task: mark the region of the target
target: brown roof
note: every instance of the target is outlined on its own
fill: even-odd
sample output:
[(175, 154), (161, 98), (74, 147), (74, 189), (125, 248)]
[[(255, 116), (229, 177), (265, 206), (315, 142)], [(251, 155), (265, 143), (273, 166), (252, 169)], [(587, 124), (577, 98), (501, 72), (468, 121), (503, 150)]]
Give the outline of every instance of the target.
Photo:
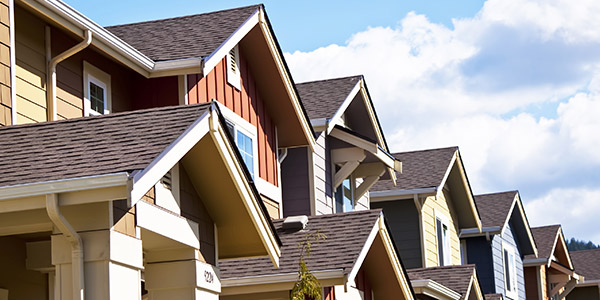
[(280, 268), (274, 268), (269, 258), (265, 257), (225, 260), (219, 260), (219, 266), (222, 279), (296, 273), (297, 272), (300, 252), (298, 244), (306, 238), (307, 234), (318, 232), (325, 234), (327, 239), (312, 244), (311, 255), (306, 261), (308, 268), (312, 271), (340, 269), (346, 274), (350, 272), (372, 229), (381, 213), (380, 209), (363, 211), (315, 216), (310, 216), (306, 229), (298, 231), (286, 231), (282, 229), (283, 219), (275, 220), (274, 224), (278, 235), (282, 242), (280, 262)]
[(461, 294), (461, 299), (465, 299), (471, 281), (475, 270), (475, 265), (456, 265), (452, 266), (435, 267), (412, 269), (407, 270), (410, 281), (419, 280), (432, 280), (460, 294)]
[(222, 44), (257, 10), (263, 5), (250, 6), (188, 16), (106, 27), (111, 32), (153, 60), (160, 61), (209, 56)]
[(593, 249), (591, 250), (585, 250), (571, 251), (570, 254), (576, 272), (584, 276), (585, 280), (600, 280), (600, 249)]
[(509, 213), (513, 205), (515, 197), (518, 192), (516, 191), (509, 191), (507, 192), (493, 193), (474, 196), (476, 204), (480, 214), (482, 225), (484, 227), (503, 227), (506, 221), (509, 217)]
[(152, 109), (65, 120), (24, 125), (9, 126), (0, 128), (0, 186), (7, 186), (46, 181), (133, 171), (143, 169), (205, 112), (209, 110), (210, 104), (195, 105)]
[(485, 299), (486, 300), (503, 300), (503, 295), (501, 294), (486, 294), (484, 295)]
[[(549, 226), (535, 227), (531, 229), (534, 240), (538, 250), (538, 258), (542, 258), (546, 259), (550, 258), (558, 232), (562, 226), (559, 225), (551, 225)], [(535, 256), (531, 255), (526, 255), (525, 258), (528, 259), (535, 259)]]
[(347, 77), (308, 82), (295, 84), (302, 102), (307, 112), (310, 119), (332, 118), (355, 86), (363, 77), (361, 76), (353, 76)]
[(404, 152), (392, 154), (396, 159), (402, 161), (402, 173), (396, 172), (398, 185), (394, 186), (391, 180), (379, 180), (371, 189), (371, 191), (397, 190), (436, 187), (440, 185), (450, 165), (452, 157), (459, 147), (451, 147), (447, 148), (435, 149), (408, 152)]

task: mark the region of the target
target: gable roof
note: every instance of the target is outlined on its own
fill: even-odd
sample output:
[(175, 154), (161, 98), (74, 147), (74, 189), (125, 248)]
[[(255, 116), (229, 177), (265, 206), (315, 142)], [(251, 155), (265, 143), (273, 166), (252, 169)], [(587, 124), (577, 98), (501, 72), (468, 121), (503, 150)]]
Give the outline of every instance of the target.
[(440, 186), (447, 172), (453, 157), (459, 147), (450, 147), (446, 148), (434, 149), (415, 151), (403, 152), (391, 154), (397, 159), (402, 162), (402, 173), (396, 171), (397, 179), (396, 187), (391, 180), (379, 180), (371, 189), (371, 191), (381, 191), (405, 189), (408, 190), (412, 189), (436, 187)]
[(474, 280), (475, 272), (475, 265), (459, 265), (411, 269), (407, 270), (410, 281), (421, 280), (432, 280), (460, 294), (461, 295), (460, 299), (465, 299), (470, 291)]
[(344, 274), (349, 274), (353, 267), (375, 223), (381, 214), (381, 210), (369, 210), (365, 211), (314, 216), (310, 216), (306, 229), (298, 231), (287, 231), (282, 228), (284, 219), (274, 220), (274, 225), (283, 245), (281, 248), (282, 254), (279, 268), (274, 268), (268, 258), (252, 258), (218, 261), (222, 279), (293, 273), (297, 273), (300, 254), (298, 243), (304, 240), (307, 234), (318, 232), (325, 234), (326, 239), (312, 244), (311, 251), (311, 256), (306, 259), (307, 266), (313, 272), (326, 270), (341, 269)]
[(143, 169), (195, 121), (209, 110), (211, 104), (201, 104), (189, 106), (161, 108), (120, 113), (50, 122), (11, 126), (0, 128), (0, 178), (0, 186), (18, 185), (36, 182), (127, 172)]
[[(534, 238), (536, 244), (538, 249), (538, 258), (548, 259), (552, 256), (561, 226), (559, 225), (550, 225), (548, 226), (544, 226), (531, 228)], [(525, 259), (534, 259), (535, 257), (528, 255)]]
[(347, 77), (323, 80), (300, 83), (296, 84), (298, 92), (310, 119), (318, 119), (322, 118), (331, 119), (342, 105), (352, 90), (359, 82), (362, 78), (362, 76), (352, 76)]
[(210, 55), (234, 33), (254, 12), (263, 7), (261, 4), (188, 16), (105, 27), (111, 32), (121, 39), (134, 47), (153, 60), (158, 61), (206, 57)]
[(600, 280), (600, 249), (593, 249), (589, 250), (581, 250), (569, 252), (572, 259), (575, 271), (580, 274), (584, 276), (585, 281), (596, 281)]
[(478, 207), (483, 227), (498, 227), (502, 228), (505, 224), (510, 216), (509, 215), (515, 202), (515, 198), (518, 192), (516, 191), (507, 191), (509, 192), (492, 193), (488, 194), (476, 195), (474, 197)]

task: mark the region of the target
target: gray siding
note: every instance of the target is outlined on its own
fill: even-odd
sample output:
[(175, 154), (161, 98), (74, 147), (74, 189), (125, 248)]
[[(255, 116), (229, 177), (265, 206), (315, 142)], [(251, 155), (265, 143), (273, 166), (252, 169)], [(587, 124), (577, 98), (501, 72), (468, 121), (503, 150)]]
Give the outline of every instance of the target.
[(384, 216), (388, 225), (398, 253), (403, 264), (407, 268), (422, 268), (421, 244), (420, 237), (419, 216), (414, 203), (412, 200), (402, 200), (378, 202), (372, 202), (370, 207), (383, 209)]
[(310, 192), (308, 163), (308, 148), (303, 147), (289, 149), (287, 156), (281, 165), (282, 198), (283, 206), (283, 217), (295, 215), (310, 215)]
[(481, 287), (484, 294), (496, 293), (494, 270), (491, 254), (491, 243), (484, 237), (474, 237), (466, 239), (467, 247), (467, 263), (476, 265), (477, 272)]
[(333, 204), (332, 178), (331, 167), (330, 148), (329, 148), (326, 134), (321, 132), (317, 134), (316, 142), (314, 152), (312, 156), (313, 162), (315, 205), (315, 211), (316, 215), (330, 214), (335, 212)]
[(599, 300), (600, 298), (600, 288), (597, 286), (592, 286), (588, 287), (578, 287), (576, 288), (567, 295), (566, 299), (569, 300)]
[(515, 250), (517, 274), (518, 299), (525, 299), (525, 292), (524, 277), (521, 251), (517, 243), (514, 238), (514, 235), (510, 221), (508, 225), (505, 229), (503, 235), (498, 235), (494, 236), (492, 246), (492, 251), (494, 263), (495, 282), (496, 288), (496, 293), (500, 293), (505, 294), (504, 281), (504, 273), (502, 253), (502, 243), (512, 246)]

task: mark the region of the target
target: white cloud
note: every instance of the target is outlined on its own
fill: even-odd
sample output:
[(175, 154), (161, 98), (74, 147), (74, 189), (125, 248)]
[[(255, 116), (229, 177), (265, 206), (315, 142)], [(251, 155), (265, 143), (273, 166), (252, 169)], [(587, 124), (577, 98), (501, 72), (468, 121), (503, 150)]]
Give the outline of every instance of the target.
[[(547, 222), (570, 221), (568, 228), (586, 228), (583, 224), (592, 219), (566, 219), (558, 217), (566, 199), (557, 195), (558, 191), (588, 191), (589, 187), (600, 185), (600, 74), (600, 17), (600, 1), (578, 1), (577, 5), (567, 1), (529, 0), (489, 0), (474, 18), (454, 20), (454, 29), (429, 22), (425, 16), (408, 13), (396, 27), (374, 27), (355, 34), (343, 45), (331, 45), (308, 52), (286, 53), (286, 59), (297, 82), (360, 74), (364, 74), (389, 143), (393, 151), (460, 145), (474, 193), (519, 189), (525, 200), (537, 198), (530, 203), (540, 203), (543, 194), (546, 212), (557, 206), (557, 212), (548, 216)], [(568, 200), (568, 204), (596, 205), (575, 197)], [(597, 234), (588, 229), (580, 238), (598, 238)]]

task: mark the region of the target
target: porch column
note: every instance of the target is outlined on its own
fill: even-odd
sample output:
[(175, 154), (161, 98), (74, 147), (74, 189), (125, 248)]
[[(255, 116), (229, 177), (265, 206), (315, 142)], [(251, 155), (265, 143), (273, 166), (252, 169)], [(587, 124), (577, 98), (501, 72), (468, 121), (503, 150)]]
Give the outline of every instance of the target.
[(190, 247), (184, 247), (176, 249), (156, 250), (147, 252), (146, 256), (145, 273), (145, 282), (150, 300), (160, 300), (181, 299), (179, 300), (213, 299), (217, 300), (221, 291), (221, 286), (217, 267), (204, 262), (201, 253), (197, 249)]
[[(142, 242), (138, 239), (118, 232), (107, 230), (79, 232), (83, 242), (84, 258), (85, 300), (132, 299), (141, 299), (141, 280), (140, 275), (143, 265)], [(73, 299), (72, 286), (71, 245), (62, 234), (51, 236), (52, 263), (55, 267), (54, 299), (69, 300)]]

